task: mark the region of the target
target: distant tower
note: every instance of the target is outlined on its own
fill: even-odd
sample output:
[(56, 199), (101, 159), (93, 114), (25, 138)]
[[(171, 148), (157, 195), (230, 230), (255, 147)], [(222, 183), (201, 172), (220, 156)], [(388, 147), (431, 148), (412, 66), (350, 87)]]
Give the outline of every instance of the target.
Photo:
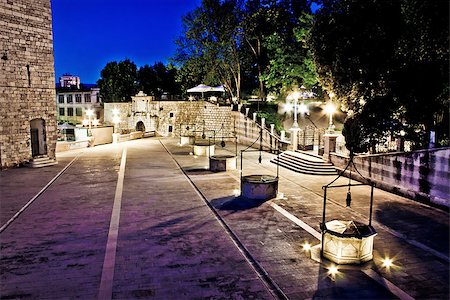
[(55, 94), (52, 20), (50, 0), (1, 0), (0, 5), (0, 19), (3, 23), (0, 27), (0, 164), (1, 168), (11, 167), (28, 161), (35, 157), (46, 155), (53, 159), (55, 155), (57, 132)]

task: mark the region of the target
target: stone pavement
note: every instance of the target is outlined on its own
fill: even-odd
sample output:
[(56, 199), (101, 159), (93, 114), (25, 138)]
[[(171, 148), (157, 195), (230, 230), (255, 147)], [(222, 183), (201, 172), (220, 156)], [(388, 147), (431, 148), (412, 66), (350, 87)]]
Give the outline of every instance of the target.
[[(113, 299), (270, 299), (278, 296), (252, 263), (253, 258), (289, 299), (389, 299), (410, 296), (417, 299), (449, 299), (449, 214), (380, 190), (375, 190), (374, 226), (379, 234), (375, 237), (374, 261), (363, 266), (342, 268), (333, 282), (327, 274), (327, 264), (314, 261), (302, 248), (304, 242), (319, 243), (312, 231), (319, 231), (322, 213), (322, 186), (333, 180), (333, 176), (302, 175), (280, 168), (280, 190), (285, 196), (253, 207), (244, 204), (234, 195), (239, 188), (239, 171), (212, 173), (207, 170), (207, 158), (190, 155), (191, 147), (179, 147), (174, 139), (155, 139), (151, 138), (112, 145), (99, 146), (76, 152), (65, 152), (58, 155), (58, 165), (42, 169), (13, 169), (0, 172), (1, 227), (75, 157), (71, 166), (0, 234), (0, 299), (96, 299), (101, 295), (100, 283), (111, 283), (110, 291)], [(364, 187), (352, 188), (352, 208), (345, 208), (345, 190), (330, 190), (326, 218), (348, 218), (365, 221), (368, 211), (368, 189)], [(269, 162), (273, 155), (264, 152), (262, 165), (257, 162), (258, 151), (245, 155), (243, 174), (274, 174), (277, 167)], [(245, 256), (204, 201), (211, 204), (252, 257)], [(387, 255), (395, 258), (394, 267), (387, 269), (381, 266), (380, 259)], [(293, 215), (311, 227), (309, 232), (288, 219), (285, 215)], [(216, 149), (219, 154), (235, 150), (233, 144), (224, 149)], [(119, 228), (114, 228), (111, 216), (116, 216)], [(122, 179), (124, 188), (116, 188)], [(113, 209), (114, 203), (119, 203), (119, 210)], [(105, 253), (115, 253), (105, 259)]]

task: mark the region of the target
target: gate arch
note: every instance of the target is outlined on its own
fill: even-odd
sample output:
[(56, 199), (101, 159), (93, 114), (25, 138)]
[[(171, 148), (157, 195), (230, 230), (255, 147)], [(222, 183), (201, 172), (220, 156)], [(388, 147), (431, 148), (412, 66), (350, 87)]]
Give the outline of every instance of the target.
[(142, 121), (138, 121), (136, 124), (136, 129), (135, 127), (136, 131), (146, 132), (145, 131), (145, 126), (143, 122)]

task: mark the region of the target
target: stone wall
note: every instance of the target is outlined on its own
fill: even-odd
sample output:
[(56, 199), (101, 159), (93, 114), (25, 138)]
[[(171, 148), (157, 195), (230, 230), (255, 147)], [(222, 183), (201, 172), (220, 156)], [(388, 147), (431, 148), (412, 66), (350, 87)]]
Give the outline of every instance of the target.
[(186, 134), (186, 127), (189, 126), (191, 133), (197, 136), (201, 136), (204, 128), (206, 136), (220, 136), (232, 136), (233, 134), (231, 111), (230, 106), (219, 106), (203, 101), (160, 101), (159, 122), (158, 133), (164, 136), (171, 135), (168, 131), (169, 125), (173, 126), (173, 135), (179, 136), (181, 134)]
[(53, 48), (52, 27), (50, 0), (1, 0), (0, 5), (0, 108), (0, 162), (1, 168), (11, 167), (28, 161), (32, 158), (30, 125), (30, 121), (34, 119), (42, 119), (45, 123), (45, 144), (48, 156), (54, 159), (57, 136)]
[[(362, 155), (354, 158), (354, 162), (359, 172), (364, 176), (370, 178), (376, 183), (377, 187), (420, 201), (450, 207), (450, 148), (436, 149), (413, 151), (415, 152), (370, 155)], [(348, 157), (332, 153), (331, 158), (332, 163), (338, 168), (344, 169), (348, 161)]]
[[(177, 136), (188, 133), (201, 137), (204, 128), (206, 136), (213, 136), (215, 131), (216, 136), (229, 136), (233, 135), (233, 123), (231, 115), (231, 108), (228, 106), (218, 106), (208, 102), (200, 101), (149, 101), (146, 112), (134, 112), (132, 102), (124, 103), (104, 103), (104, 111), (105, 123), (112, 125), (113, 109), (117, 108), (120, 112), (119, 116), (121, 121), (118, 127), (122, 132), (127, 131), (134, 131), (138, 122), (143, 121), (146, 131), (154, 131), (161, 136)], [(189, 131), (185, 130), (189, 125)]]

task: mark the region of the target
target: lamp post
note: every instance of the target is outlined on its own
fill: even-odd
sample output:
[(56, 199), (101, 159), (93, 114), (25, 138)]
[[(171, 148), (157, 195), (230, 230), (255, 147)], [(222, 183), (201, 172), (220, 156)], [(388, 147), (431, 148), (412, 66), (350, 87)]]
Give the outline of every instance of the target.
[(297, 117), (298, 105), (298, 100), (300, 96), (300, 94), (297, 90), (290, 95), (290, 98), (294, 100), (294, 106), (293, 104), (294, 112), (294, 121), (292, 126), (290, 130), (291, 130), (291, 141), (292, 151), (296, 151), (298, 147), (298, 133), (299, 129)]
[(89, 131), (90, 130), (91, 130), (92, 125), (91, 121), (91, 117), (92, 117), (94, 113), (92, 109), (87, 109), (86, 111), (86, 115), (88, 118)]
[(113, 118), (112, 116), (112, 121), (114, 125), (113, 134), (113, 143), (118, 143), (118, 138), (119, 134), (117, 132), (117, 126), (120, 122), (120, 110), (116, 108), (114, 108), (113, 110), (112, 108), (112, 112)]
[(330, 101), (325, 107), (325, 111), (329, 116), (329, 126), (327, 131), (330, 133), (333, 133), (334, 131), (333, 119), (332, 119), (334, 112), (335, 114), (336, 109), (332, 102)]
[(296, 128), (300, 127), (298, 125), (297, 115), (298, 107), (298, 100), (300, 96), (300, 93), (297, 91), (295, 91), (295, 92), (291, 94), (291, 96), (294, 100), (294, 121), (292, 127), (292, 128)]

